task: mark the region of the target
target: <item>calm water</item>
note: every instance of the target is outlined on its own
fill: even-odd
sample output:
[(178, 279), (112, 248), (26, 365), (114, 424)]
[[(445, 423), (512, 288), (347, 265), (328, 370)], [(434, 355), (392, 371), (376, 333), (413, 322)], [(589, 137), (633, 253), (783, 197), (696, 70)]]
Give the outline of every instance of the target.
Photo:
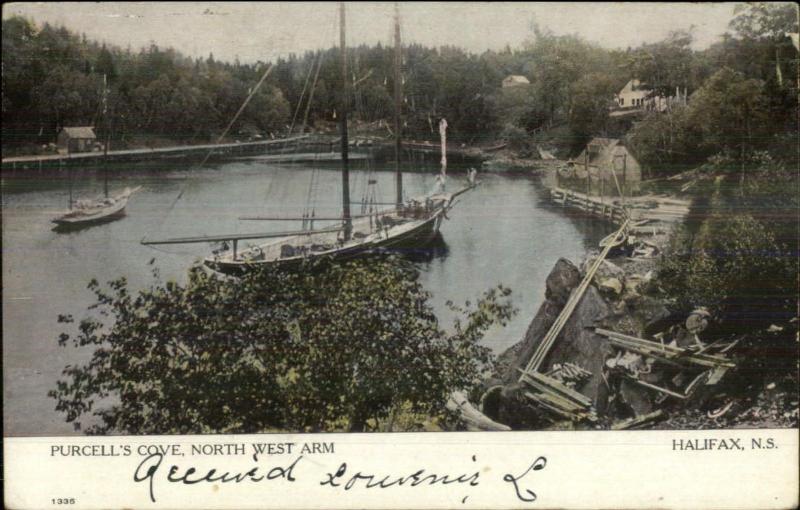
[[(316, 215), (327, 215), (339, 213), (340, 175), (335, 167), (317, 169), (261, 163), (231, 163), (205, 169), (181, 167), (150, 169), (140, 167), (116, 172), (110, 180), (111, 193), (128, 186), (143, 186), (127, 205), (127, 216), (117, 221), (72, 233), (53, 233), (50, 219), (68, 205), (68, 182), (65, 176), (40, 175), (32, 177), (3, 179), (2, 210), (3, 244), (3, 305), (4, 429), (5, 435), (62, 435), (78, 433), (54, 409), (55, 401), (47, 397), (65, 365), (86, 360), (90, 352), (58, 347), (57, 337), (64, 327), (56, 322), (60, 313), (82, 317), (93, 296), (85, 287), (92, 277), (102, 282), (125, 275), (134, 289), (152, 283), (149, 262), (153, 257), (163, 279), (184, 280), (188, 265), (208, 252), (207, 244), (160, 246), (158, 250), (138, 244), (143, 237), (155, 238), (235, 232), (240, 233), (295, 229), (301, 225), (288, 222), (239, 222), (239, 215), (299, 215), (302, 211), (313, 172), (318, 178)], [(519, 314), (508, 327), (491, 331), (484, 340), (497, 354), (520, 339), (544, 296), (544, 279), (559, 256), (576, 260), (605, 233), (602, 226), (573, 218), (547, 202), (539, 184), (532, 179), (485, 174), (479, 177), (483, 185), (463, 196), (442, 226), (445, 247), (431, 260), (418, 263), (425, 287), (433, 293), (433, 303), (446, 325), (452, 318), (444, 302), (474, 300), (485, 290), (500, 283), (511, 287)], [(427, 193), (434, 185), (435, 173), (405, 173), (405, 187), (409, 195)], [(75, 198), (98, 196), (102, 191), (102, 180), (89, 173), (73, 180)], [(376, 171), (378, 201), (393, 200), (393, 173)], [(352, 198), (359, 201), (368, 177), (366, 170), (355, 169), (351, 174)], [(464, 175), (455, 173), (447, 183), (450, 190), (459, 189), (465, 182)]]

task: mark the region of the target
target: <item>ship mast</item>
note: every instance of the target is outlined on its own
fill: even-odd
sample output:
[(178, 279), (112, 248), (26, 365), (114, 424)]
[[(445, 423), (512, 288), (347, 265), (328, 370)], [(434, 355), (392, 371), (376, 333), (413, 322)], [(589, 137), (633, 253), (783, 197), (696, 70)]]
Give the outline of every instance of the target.
[(346, 52), (346, 38), (345, 5), (342, 1), (340, 4), (340, 37), (342, 80), (342, 89), (340, 109), (341, 156), (342, 166), (342, 196), (344, 240), (346, 241), (350, 239), (352, 228), (352, 224), (350, 212), (349, 175), (348, 146), (347, 115), (349, 97), (348, 90), (348, 76)]
[(103, 123), (106, 134), (103, 152), (104, 180), (104, 195), (107, 199), (109, 195), (108, 188), (108, 163), (107, 158), (110, 141), (110, 127), (108, 123), (108, 116), (107, 112), (108, 108), (108, 93), (107, 76), (105, 73), (103, 76)]
[(401, 67), (402, 63), (400, 30), (399, 9), (397, 2), (395, 2), (394, 50), (394, 101), (395, 105), (394, 118), (395, 152), (396, 196), (396, 204), (399, 209), (403, 203), (402, 182), (402, 173), (400, 167), (400, 160), (402, 147), (401, 136), (401, 118), (400, 118), (402, 87)]

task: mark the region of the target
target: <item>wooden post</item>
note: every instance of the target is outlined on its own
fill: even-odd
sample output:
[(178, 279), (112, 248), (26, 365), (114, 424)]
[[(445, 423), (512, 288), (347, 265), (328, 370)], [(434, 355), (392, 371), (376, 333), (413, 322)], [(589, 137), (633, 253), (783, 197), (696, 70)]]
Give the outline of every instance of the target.
[(342, 171), (342, 199), (343, 213), (342, 217), (344, 226), (343, 233), (345, 242), (350, 239), (352, 227), (350, 209), (349, 180), (347, 114), (349, 103), (348, 84), (349, 80), (348, 73), (346, 53), (346, 36), (345, 5), (342, 1), (340, 4), (340, 47), (341, 53), (342, 87), (340, 113), (341, 149)]
[(627, 187), (626, 174), (626, 164), (627, 154), (623, 152), (623, 179), (622, 190), (624, 195), (628, 195)]
[(600, 198), (601, 204), (604, 204), (604, 187), (605, 179), (603, 175), (601, 173), (600, 178)]
[[(68, 174), (69, 196), (69, 207), (70, 211), (72, 209), (73, 201), (73, 184), (72, 182), (73, 178), (72, 173), (72, 169), (71, 165), (68, 165)], [(62, 159), (59, 159), (59, 164), (61, 164)]]
[(586, 175), (587, 184), (586, 185), (586, 189), (587, 199), (590, 193), (590, 180), (589, 176), (588, 155), (589, 146), (587, 144), (587, 147), (584, 153), (584, 164)]
[(398, 209), (402, 206), (403, 200), (402, 188), (403, 184), (402, 179), (402, 173), (400, 167), (400, 157), (402, 148), (401, 133), (401, 123), (400, 112), (402, 101), (402, 84), (401, 67), (402, 63), (400, 30), (399, 19), (399, 7), (395, 1), (395, 5), (394, 64), (394, 112), (395, 146), (394, 161), (396, 181), (396, 204)]
[(232, 241), (233, 251), (233, 260), (235, 261), (237, 257), (238, 240), (237, 239), (233, 239)]

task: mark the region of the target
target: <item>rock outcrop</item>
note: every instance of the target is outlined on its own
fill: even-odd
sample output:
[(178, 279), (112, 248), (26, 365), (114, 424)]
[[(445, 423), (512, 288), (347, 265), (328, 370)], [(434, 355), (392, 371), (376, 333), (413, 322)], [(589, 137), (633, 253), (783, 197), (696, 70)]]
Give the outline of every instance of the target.
[[(529, 428), (537, 426), (538, 417), (529, 407), (523, 393), (524, 388), (518, 382), (520, 370), (524, 369), (566, 303), (571, 293), (579, 284), (582, 278), (581, 272), (573, 263), (563, 258), (558, 260), (546, 281), (546, 298), (531, 323), (523, 340), (509, 351), (514, 356), (501, 370), (498, 376), (503, 387), (502, 391), (494, 391), (490, 402), (483, 409), (491, 418), (516, 428)], [(594, 286), (590, 286), (564, 326), (557, 340), (545, 358), (541, 370), (546, 372), (555, 364), (571, 363), (591, 372), (591, 376), (575, 389), (595, 401), (602, 383), (603, 364), (611, 349), (606, 339), (595, 334), (593, 329), (597, 322), (607, 317), (610, 312), (608, 306)]]

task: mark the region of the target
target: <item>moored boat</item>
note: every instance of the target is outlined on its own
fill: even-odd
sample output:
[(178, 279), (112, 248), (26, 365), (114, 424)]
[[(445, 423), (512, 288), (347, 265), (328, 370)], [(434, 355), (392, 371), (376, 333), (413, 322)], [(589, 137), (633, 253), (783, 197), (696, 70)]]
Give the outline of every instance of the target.
[(131, 195), (141, 189), (140, 186), (132, 189), (127, 187), (122, 193), (112, 197), (106, 197), (96, 200), (91, 201), (83, 200), (78, 200), (71, 210), (53, 219), (52, 222), (63, 228), (87, 226), (114, 220), (124, 215), (127, 202)]
[[(425, 196), (404, 200), (400, 157), (402, 144), (400, 115), (401, 97), (399, 14), (395, 20), (395, 160), (396, 198), (391, 209), (378, 210), (372, 209), (354, 217), (350, 212), (349, 152), (347, 117), (349, 100), (347, 80), (343, 80), (339, 107), (342, 187), (342, 212), (340, 216), (324, 218), (314, 217), (313, 211), (300, 217), (245, 217), (239, 219), (280, 221), (287, 220), (302, 220), (304, 227), (313, 225), (313, 221), (328, 220), (340, 221), (338, 225), (317, 230), (311, 229), (289, 232), (217, 235), (141, 241), (145, 245), (200, 243), (222, 243), (222, 248), (210, 256), (204, 258), (203, 265), (213, 270), (228, 274), (241, 274), (255, 268), (269, 265), (284, 268), (295, 268), (308, 259), (327, 257), (345, 259), (389, 251), (401, 251), (422, 247), (434, 239), (448, 210), (454, 206), (454, 198), (473, 187), (475, 172), (470, 171), (470, 186), (453, 193), (445, 193), (446, 169), (446, 119), (440, 121), (441, 172), (437, 180), (438, 190)], [(340, 9), (341, 30), (340, 37), (342, 76), (348, 76), (344, 24), (344, 4)], [(239, 249), (239, 240), (270, 239), (256, 246)]]

